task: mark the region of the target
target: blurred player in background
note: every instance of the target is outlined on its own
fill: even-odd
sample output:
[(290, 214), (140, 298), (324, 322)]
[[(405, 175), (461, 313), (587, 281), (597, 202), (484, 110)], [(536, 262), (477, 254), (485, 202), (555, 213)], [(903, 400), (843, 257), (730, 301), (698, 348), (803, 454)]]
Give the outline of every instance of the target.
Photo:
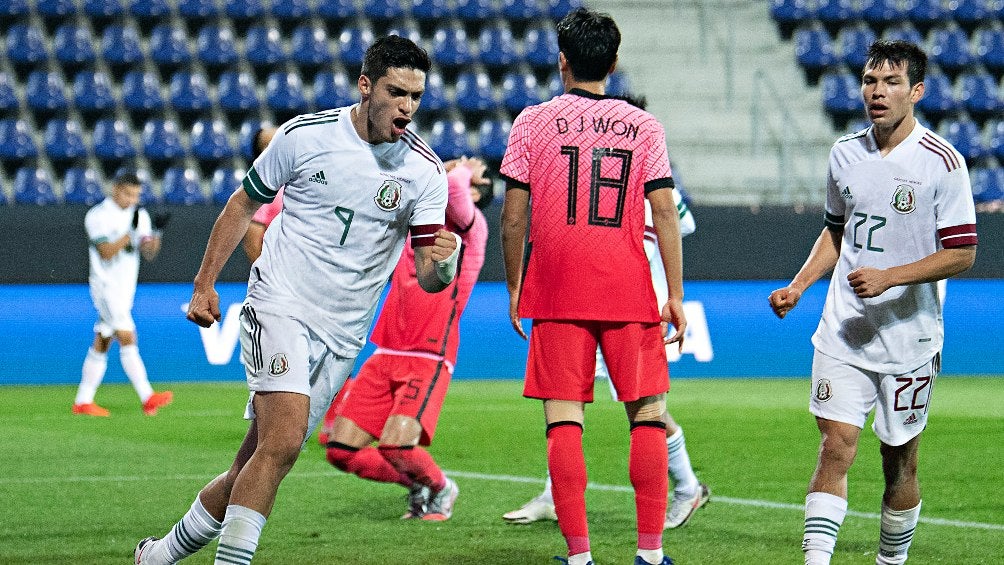
[[(667, 425), (667, 443), (669, 475), (673, 482), (674, 492), (664, 523), (664, 528), (670, 529), (684, 526), (697, 510), (707, 504), (710, 497), (710, 491), (707, 486), (699, 481), (693, 469), (682, 429), (667, 411), (664, 420)], [(541, 520), (556, 520), (551, 480), (548, 476), (542, 493), (519, 508), (503, 515), (505, 521), (515, 524), (527, 524)], [(651, 221), (651, 208), (646, 200), (646, 222), (644, 247), (650, 268), (652, 281), (658, 305), (665, 303), (669, 296), (664, 268), (660, 257), (654, 228)], [(684, 201), (681, 191), (674, 187), (673, 196), (678, 210), (681, 233), (684, 237), (694, 232), (696, 225), (693, 215)], [(605, 378), (610, 386), (612, 398), (616, 401), (618, 397), (609, 377), (609, 372), (603, 359), (601, 350), (597, 347), (597, 364), (595, 374), (597, 378)], [(627, 99), (644, 110), (644, 100)]]
[(241, 318), (242, 360), (251, 392), (245, 415), (252, 422), (231, 468), (204, 486), (186, 514), (162, 540), (149, 537), (137, 543), (133, 556), (136, 564), (153, 565), (176, 562), (196, 552), (219, 536), (216, 564), (250, 564), (280, 484), (296, 460), (309, 433), (314, 429), (347, 377), (362, 346), (378, 300), (409, 235), (415, 252), (417, 280), (424, 291), (441, 292), (454, 280), (459, 256), (459, 237), (443, 228), (448, 192), (443, 164), (417, 135), (407, 129), (419, 105), (431, 63), (425, 51), (407, 39), (389, 35), (376, 41), (367, 51), (357, 84), (362, 100), (353, 106), (298, 116), (283, 124), (230, 198), (214, 225), (194, 287), (187, 318), (205, 328), (222, 318), (214, 285), (222, 267), (245, 235), (252, 215), (284, 186), (283, 211), (266, 234), (261, 255), (253, 265)]
[(491, 202), (491, 180), (485, 177), (486, 165), (479, 159), (462, 158), (444, 163), (448, 171), (449, 197), (446, 213), (446, 228), (462, 236), (463, 249), (458, 277), (445, 292), (429, 295), (419, 287), (416, 277), (414, 253), (406, 247), (394, 271), (389, 292), (370, 338), (377, 348), (329, 410), (334, 419), (329, 429), (323, 431), (328, 461), (337, 468), (371, 480), (400, 484), (409, 489), (408, 509), (402, 518), (418, 518), (431, 521), (450, 519), (459, 490), (455, 482), (446, 476), (424, 447), (431, 444), (456, 362), (459, 343), (459, 322), (483, 264), (488, 233), (487, 221), (479, 208)]
[[(243, 240), (243, 247), (250, 263), (254, 263), (261, 254), (265, 231), (273, 219), (281, 212), (283, 188), (280, 188), (274, 200), (270, 203), (264, 204), (258, 209), (253, 217)], [(266, 148), (275, 134), (276, 128), (268, 126), (262, 126), (251, 137), (251, 153), (252, 163)]]
[(806, 565), (829, 565), (839, 530), (847, 511), (847, 474), (856, 454), (860, 433), (872, 408), (876, 409), (872, 427), (879, 439), (885, 483), (877, 565), (905, 564), (922, 507), (917, 473), (919, 440), (926, 425), (931, 394), (939, 368), (943, 340), (942, 301), (937, 282), (967, 270), (974, 264), (977, 240), (976, 219), (969, 177), (964, 159), (949, 143), (916, 121), (913, 107), (923, 96), (927, 56), (912, 43), (879, 41), (870, 46), (860, 89), (872, 126), (839, 139), (830, 151), (824, 227), (803, 266), (789, 285), (770, 293), (769, 303), (780, 319), (796, 306), (805, 290), (828, 272), (833, 271), (821, 320), (812, 340), (815, 347), (810, 408), (822, 436), (817, 465), (807, 490), (802, 548)]
[(113, 178), (111, 195), (90, 209), (85, 216), (85, 227), (89, 241), (89, 286), (93, 303), (98, 313), (98, 320), (94, 325), (95, 337), (83, 363), (81, 380), (72, 409), (73, 414), (108, 417), (109, 411), (95, 403), (96, 392), (106, 372), (107, 356), (112, 340), (119, 341), (121, 365), (139, 397), (145, 415), (155, 415), (159, 408), (170, 403), (173, 397), (170, 391), (155, 392), (149, 382), (146, 369), (138, 349), (136, 327), (131, 314), (136, 289), (141, 255), (146, 260), (153, 260), (161, 250), (161, 230), (167, 223), (168, 215), (158, 215), (153, 223), (147, 210), (139, 206), (141, 182), (135, 172), (123, 169)]
[[(500, 172), (508, 179), (502, 218), (502, 239), (512, 327), (524, 338), (520, 317), (533, 318), (524, 395), (543, 400), (547, 431), (548, 464), (558, 525), (568, 545), (569, 565), (592, 564), (585, 503), (587, 476), (582, 444), (585, 402), (592, 402), (597, 345), (601, 348), (619, 399), (624, 402), (631, 427), (629, 473), (635, 493), (638, 541), (636, 565), (673, 563), (663, 552), (662, 539), (668, 492), (668, 478), (665, 392), (669, 386), (665, 343), (682, 343), (687, 324), (683, 308), (681, 236), (663, 127), (652, 115), (623, 100), (605, 97), (603, 84), (616, 65), (620, 33), (614, 21), (606, 15), (578, 8), (558, 23), (559, 68), (566, 94), (522, 111), (514, 122)], [(660, 316), (644, 246), (646, 196), (652, 205), (652, 217), (670, 296)], [(665, 324), (673, 324), (676, 332), (664, 340)], [(529, 223), (529, 243), (524, 243)]]

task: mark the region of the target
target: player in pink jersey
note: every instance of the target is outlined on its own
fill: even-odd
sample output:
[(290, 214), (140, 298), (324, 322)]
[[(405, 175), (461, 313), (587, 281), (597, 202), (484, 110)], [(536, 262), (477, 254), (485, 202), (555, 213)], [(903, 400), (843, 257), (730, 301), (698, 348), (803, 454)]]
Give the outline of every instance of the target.
[[(619, 400), (624, 401), (631, 426), (629, 473), (635, 492), (638, 538), (637, 565), (673, 563), (662, 551), (662, 537), (668, 490), (665, 393), (669, 388), (665, 343), (682, 343), (686, 322), (683, 305), (681, 236), (663, 127), (652, 115), (624, 101), (603, 95), (605, 79), (615, 68), (621, 33), (610, 16), (578, 8), (558, 23), (559, 69), (566, 93), (548, 102), (527, 108), (515, 119), (500, 172), (508, 179), (502, 218), (503, 250), (513, 329), (525, 337), (519, 318), (533, 318), (524, 396), (542, 399), (547, 427), (548, 463), (558, 525), (568, 545), (568, 564), (592, 564), (584, 497), (587, 480), (582, 444), (584, 404), (592, 401), (597, 344), (602, 350)], [(670, 295), (660, 314), (644, 249), (645, 197), (650, 203), (661, 256)], [(668, 339), (664, 338), (668, 323), (676, 329)]]
[(407, 245), (392, 276), (390, 289), (370, 338), (378, 348), (363, 365), (356, 377), (333, 402), (319, 439), (325, 444), (328, 461), (337, 468), (371, 480), (401, 484), (409, 489), (408, 509), (403, 517), (437, 521), (449, 520), (459, 490), (455, 482), (444, 474), (423, 446), (431, 445), (440, 412), (456, 361), (459, 342), (458, 324), (484, 261), (488, 230), (486, 219), (477, 206), (487, 206), (491, 200), (491, 181), (485, 177), (486, 166), (478, 159), (463, 158), (446, 163), (449, 191), (446, 218), (448, 228), (462, 237), (462, 255), (457, 278), (445, 292), (433, 295), (421, 290), (415, 277), (414, 251)]

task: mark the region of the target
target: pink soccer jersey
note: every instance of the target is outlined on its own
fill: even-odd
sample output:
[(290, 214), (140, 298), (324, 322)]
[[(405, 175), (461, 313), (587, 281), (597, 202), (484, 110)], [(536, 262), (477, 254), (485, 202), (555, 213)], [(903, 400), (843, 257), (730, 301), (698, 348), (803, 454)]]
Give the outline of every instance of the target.
[(259, 207), (252, 218), (253, 222), (259, 223), (267, 227), (282, 210), (282, 204), (283, 188), (281, 187), (272, 202), (264, 204)]
[(459, 340), (458, 324), (485, 259), (485, 251), (488, 235), (487, 220), (474, 205), (470, 195), (470, 169), (458, 166), (448, 174), (449, 196), (446, 212), (446, 228), (462, 237), (462, 258), (456, 279), (449, 287), (438, 293), (431, 294), (420, 288), (416, 276), (415, 256), (412, 245), (406, 245), (392, 276), (391, 287), (371, 335), (371, 341), (379, 347), (400, 352), (422, 352), (445, 359), (451, 366), (456, 363)]
[(529, 257), (521, 292), (519, 312), (521, 317), (544, 319), (584, 319), (604, 321), (656, 322), (660, 319), (643, 244), (645, 225), (645, 193), (673, 186), (663, 127), (652, 115), (624, 101), (575, 89), (548, 102), (527, 108), (515, 119), (500, 170), (512, 187), (529, 189), (531, 198)]

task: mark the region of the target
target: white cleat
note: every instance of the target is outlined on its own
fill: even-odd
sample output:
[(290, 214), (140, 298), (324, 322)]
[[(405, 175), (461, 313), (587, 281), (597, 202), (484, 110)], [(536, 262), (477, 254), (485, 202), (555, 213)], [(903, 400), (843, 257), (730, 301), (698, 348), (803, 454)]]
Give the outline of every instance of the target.
[(710, 496), (710, 489), (704, 484), (700, 482), (698, 488), (693, 495), (681, 496), (674, 493), (674, 495), (664, 523), (664, 529), (671, 529), (680, 527), (686, 524), (696, 511), (708, 503)]
[(503, 515), (503, 519), (507, 522), (513, 524), (528, 524), (542, 520), (546, 520), (557, 521), (553, 499), (540, 495), (529, 501), (518, 510), (510, 511)]
[(134, 561), (135, 565), (142, 565), (144, 561), (143, 557), (146, 552), (159, 538), (151, 536), (143, 539), (137, 545), (134, 551)]

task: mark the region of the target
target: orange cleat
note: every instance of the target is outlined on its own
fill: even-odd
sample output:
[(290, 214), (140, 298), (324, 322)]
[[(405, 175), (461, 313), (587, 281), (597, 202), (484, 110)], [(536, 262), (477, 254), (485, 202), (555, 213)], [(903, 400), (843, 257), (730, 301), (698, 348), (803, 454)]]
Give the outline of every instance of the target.
[(171, 403), (173, 399), (173, 393), (170, 391), (164, 391), (160, 392), (155, 392), (143, 403), (143, 413), (149, 416), (153, 416), (157, 414), (158, 409)]
[(74, 404), (72, 408), (72, 413), (78, 415), (86, 415), (98, 417), (106, 417), (110, 416), (110, 412), (106, 409), (92, 402), (91, 403), (81, 404)]

